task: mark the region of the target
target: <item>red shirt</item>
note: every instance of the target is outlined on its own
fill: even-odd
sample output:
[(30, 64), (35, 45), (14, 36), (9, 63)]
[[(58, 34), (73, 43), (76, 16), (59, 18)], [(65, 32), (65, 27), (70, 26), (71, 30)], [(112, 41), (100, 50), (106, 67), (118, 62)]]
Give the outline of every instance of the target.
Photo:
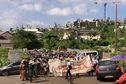
[(118, 83), (121, 84), (126, 84), (126, 73), (125, 73), (119, 78)]

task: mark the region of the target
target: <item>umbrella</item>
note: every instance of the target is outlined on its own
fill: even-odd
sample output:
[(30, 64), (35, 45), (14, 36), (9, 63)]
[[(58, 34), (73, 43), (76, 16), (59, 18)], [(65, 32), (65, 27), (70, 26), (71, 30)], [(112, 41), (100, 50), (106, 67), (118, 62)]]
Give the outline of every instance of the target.
[(115, 56), (114, 57), (113, 55), (112, 60), (118, 60), (116, 61), (121, 60), (126, 60), (126, 54), (120, 54)]

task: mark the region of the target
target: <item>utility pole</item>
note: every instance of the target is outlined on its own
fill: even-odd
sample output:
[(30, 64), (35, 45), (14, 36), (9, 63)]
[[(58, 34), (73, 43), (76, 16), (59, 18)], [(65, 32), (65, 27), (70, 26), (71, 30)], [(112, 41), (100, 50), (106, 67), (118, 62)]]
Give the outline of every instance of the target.
[(115, 41), (116, 39), (115, 44), (116, 42), (115, 46), (115, 50), (117, 50), (117, 39), (118, 41), (117, 35), (118, 37), (117, 32), (117, 24), (118, 20), (117, 11), (118, 13), (117, 8), (117, 3), (115, 3)]
[(118, 34), (117, 36), (118, 31), (117, 33), (118, 26), (117, 22), (118, 24), (118, 7), (119, 1), (117, 0), (114, 2), (113, 2), (115, 5), (115, 52), (117, 49), (117, 44), (118, 40), (117, 42), (118, 38)]

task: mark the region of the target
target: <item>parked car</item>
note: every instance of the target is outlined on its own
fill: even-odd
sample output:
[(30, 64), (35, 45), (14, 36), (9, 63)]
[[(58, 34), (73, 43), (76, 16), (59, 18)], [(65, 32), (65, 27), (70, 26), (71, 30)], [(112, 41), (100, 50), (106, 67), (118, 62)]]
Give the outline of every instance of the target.
[(97, 80), (99, 80), (103, 78), (117, 78), (121, 76), (122, 75), (122, 71), (120, 66), (119, 65), (116, 61), (108, 60), (103, 60), (99, 61), (99, 62), (96, 67), (96, 72)]
[(21, 61), (17, 61), (17, 62), (12, 63), (8, 65), (1, 68), (0, 69), (0, 75), (7, 76), (11, 74), (19, 74), (19, 68)]

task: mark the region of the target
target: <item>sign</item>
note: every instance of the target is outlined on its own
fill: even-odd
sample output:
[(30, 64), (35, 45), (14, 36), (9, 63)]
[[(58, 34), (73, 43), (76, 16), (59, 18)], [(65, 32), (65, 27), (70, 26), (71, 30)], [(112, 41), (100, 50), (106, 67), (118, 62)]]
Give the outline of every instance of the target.
[[(91, 70), (93, 66), (92, 62), (91, 61), (89, 56), (85, 56), (82, 60), (78, 61), (73, 61), (72, 69), (71, 70), (71, 74), (84, 73), (85, 73)], [(50, 68), (50, 72), (54, 74), (54, 76), (64, 76), (65, 72), (66, 74), (67, 69), (64, 60), (62, 63), (60, 60), (56, 59), (54, 60), (50, 60), (49, 63)]]

